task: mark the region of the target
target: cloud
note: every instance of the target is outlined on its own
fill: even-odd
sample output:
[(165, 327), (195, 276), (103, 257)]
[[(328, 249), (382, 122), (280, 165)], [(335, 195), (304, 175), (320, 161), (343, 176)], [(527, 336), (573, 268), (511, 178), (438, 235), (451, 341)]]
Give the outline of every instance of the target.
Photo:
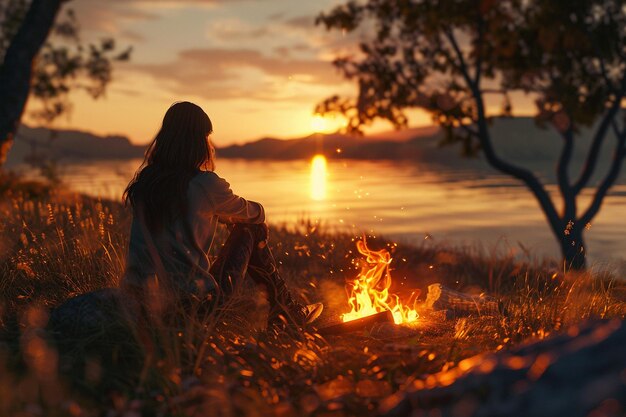
[(132, 0), (81, 0), (68, 2), (66, 8), (75, 10), (81, 25), (85, 30), (99, 31), (114, 35), (120, 35), (123, 31), (122, 27), (127, 21), (152, 20), (160, 18), (159, 10), (178, 9), (193, 7), (214, 8), (253, 0)]
[[(292, 51), (316, 51), (318, 55), (328, 58), (349, 54), (354, 51), (359, 41), (370, 38), (372, 33), (372, 28), (368, 26), (367, 22), (353, 32), (343, 33), (336, 31), (326, 31), (323, 25), (316, 25), (315, 21), (320, 12), (312, 14), (305, 14), (288, 16), (283, 14), (273, 16), (274, 21), (273, 26), (278, 27), (282, 36), (288, 36), (292, 39), (298, 39), (301, 41), (297, 43), (299, 49), (294, 47)], [(306, 44), (306, 49), (302, 47)]]
[(248, 48), (260, 49), (284, 57), (317, 58), (323, 61), (330, 61), (339, 55), (343, 55), (352, 50), (364, 34), (360, 31), (344, 34), (337, 32), (328, 32), (322, 27), (314, 25), (317, 14), (288, 15), (284, 13), (277, 13), (267, 16), (263, 20), (245, 21), (238, 17), (229, 17), (210, 20), (207, 32), (207, 40), (215, 47), (240, 48), (244, 46)]
[[(212, 7), (218, 5), (228, 5), (236, 3), (267, 1), (272, 1), (270, 0), (108, 0), (109, 3), (115, 3), (133, 5), (139, 5), (143, 7), (159, 7), (174, 8), (194, 6), (203, 6)], [(95, 0), (99, 2), (102, 0)]]
[[(131, 61), (124, 68), (134, 74), (155, 80), (164, 92), (190, 95), (199, 94), (208, 99), (247, 98), (262, 100), (293, 100), (313, 97), (317, 102), (321, 90), (331, 90), (345, 83), (330, 62), (335, 56), (336, 43), (329, 42), (325, 31), (313, 25), (315, 15), (313, 10), (307, 15), (307, 8), (296, 7), (299, 14), (277, 11), (276, 7), (283, 7), (282, 1), (258, 0), (106, 0), (81, 0), (68, 3), (76, 8), (79, 21), (89, 36), (100, 36), (103, 32), (123, 41), (143, 44)], [(164, 30), (181, 30), (169, 36), (169, 41), (162, 45), (158, 41), (166, 32), (158, 31), (162, 26)], [(206, 6), (224, 9), (217, 12), (195, 9)], [(193, 42), (186, 40), (182, 33), (194, 32)], [(185, 8), (188, 10), (168, 12), (170, 8)], [(263, 11), (260, 16), (255, 12), (259, 6)], [(188, 20), (195, 22), (193, 26), (185, 26)], [(343, 36), (339, 41), (342, 45), (347, 40)]]
[(120, 37), (126, 40), (136, 43), (144, 42), (146, 41), (146, 37), (135, 31), (131, 30), (122, 30), (119, 34)]
[(156, 79), (169, 89), (178, 93), (193, 94), (202, 91), (210, 91), (211, 98), (254, 98), (264, 100), (272, 100), (289, 95), (285, 84), (290, 82), (313, 85), (339, 85), (342, 81), (329, 62), (315, 59), (292, 59), (284, 57), (270, 57), (252, 49), (236, 49), (202, 48), (181, 51), (175, 61), (159, 64), (131, 64), (129, 69), (145, 73)]
[(207, 31), (207, 35), (210, 40), (230, 41), (255, 40), (270, 35), (272, 30), (267, 26), (253, 26), (246, 22), (245, 22), (238, 18), (229, 18), (227, 19), (223, 19), (211, 21)]
[(297, 16), (286, 19), (283, 23), (288, 26), (300, 29), (309, 29), (315, 26), (315, 20), (316, 16), (310, 15), (303, 15), (301, 16)]
[(154, 20), (160, 17), (151, 10), (137, 8), (128, 3), (123, 3), (116, 1), (111, 1), (102, 6), (102, 0), (83, 0), (68, 2), (66, 8), (74, 10), (78, 19), (80, 26), (83, 31), (94, 32), (102, 32), (109, 35), (118, 36), (135, 41), (143, 41), (142, 35), (131, 29), (125, 29), (129, 22), (134, 22), (144, 20)]
[(301, 43), (296, 43), (289, 45), (284, 46), (280, 46), (273, 48), (273, 52), (278, 56), (289, 57), (294, 53), (309, 53), (315, 51), (310, 45), (306, 43), (300, 42)]

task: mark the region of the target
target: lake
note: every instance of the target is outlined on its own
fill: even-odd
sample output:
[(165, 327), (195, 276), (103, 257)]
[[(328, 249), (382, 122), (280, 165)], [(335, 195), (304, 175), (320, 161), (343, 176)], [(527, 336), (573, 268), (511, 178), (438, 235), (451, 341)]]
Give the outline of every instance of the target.
[[(535, 257), (558, 256), (557, 245), (533, 196), (515, 180), (498, 174), (489, 168), (479, 169), (474, 165), (458, 168), (443, 167), (422, 163), (325, 160), (325, 158), (279, 162), (219, 159), (216, 172), (229, 181), (234, 192), (249, 199), (261, 202), (265, 206), (269, 223), (290, 223), (304, 219), (321, 222), (327, 227), (349, 231), (355, 234), (382, 234), (402, 242), (422, 242), (426, 239), (435, 242), (481, 245), (488, 249), (513, 250), (521, 254), (526, 247)], [(591, 262), (596, 266), (623, 269), (626, 250), (626, 185), (621, 182), (605, 200), (605, 204), (585, 235)], [(118, 200), (142, 160), (65, 163), (61, 169), (61, 177), (70, 188), (84, 193)], [(582, 200), (584, 207), (590, 196), (588, 191)], [(557, 188), (551, 184), (548, 191), (555, 193)]]

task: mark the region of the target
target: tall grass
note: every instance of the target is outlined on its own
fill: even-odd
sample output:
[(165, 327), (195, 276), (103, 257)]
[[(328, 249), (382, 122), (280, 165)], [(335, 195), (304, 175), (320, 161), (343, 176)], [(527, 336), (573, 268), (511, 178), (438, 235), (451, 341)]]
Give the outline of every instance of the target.
[[(438, 282), (458, 290), (489, 293), (499, 298), (508, 314), (498, 317), (480, 317), (447, 321), (424, 312), (420, 328), (410, 333), (372, 333), (323, 338), (316, 333), (274, 333), (264, 331), (267, 304), (251, 284), (220, 310), (206, 314), (194, 309), (177, 309), (175, 319), (150, 327), (148, 341), (130, 332), (127, 345), (106, 335), (92, 340), (73, 339), (59, 348), (45, 332), (50, 309), (81, 293), (117, 286), (124, 267), (131, 213), (119, 203), (95, 200), (56, 189), (25, 189), (6, 187), (0, 200), (0, 301), (5, 335), (0, 354), (0, 415), (156, 415), (269, 416), (324, 415), (330, 411), (347, 415), (373, 415), (380, 398), (405, 386), (408, 378), (415, 378), (453, 366), (460, 360), (482, 351), (502, 349), (527, 338), (539, 338), (588, 318), (624, 317), (626, 296), (624, 282), (607, 274), (563, 273), (553, 261), (523, 262), (507, 248), (449, 247), (427, 241), (418, 246), (401, 245), (379, 237), (368, 241), (373, 248), (386, 247), (392, 254), (393, 291), (402, 294)], [(361, 268), (354, 241), (360, 237), (332, 231), (305, 219), (296, 225), (272, 227), (270, 243), (283, 275), (298, 295), (309, 301), (322, 301), (327, 305), (326, 320), (332, 320), (347, 308), (344, 286)], [(122, 365), (135, 347), (141, 360), (137, 373)], [(212, 256), (226, 239), (225, 231), (220, 231)], [(80, 367), (63, 368), (80, 356)], [(115, 357), (107, 357), (113, 345), (117, 349)]]

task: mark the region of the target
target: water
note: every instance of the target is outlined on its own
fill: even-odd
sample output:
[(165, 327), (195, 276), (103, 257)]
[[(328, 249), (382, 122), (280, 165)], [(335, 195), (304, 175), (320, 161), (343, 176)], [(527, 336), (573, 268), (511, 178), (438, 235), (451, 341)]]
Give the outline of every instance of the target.
[[(265, 206), (268, 219), (271, 223), (293, 222), (303, 219), (317, 220), (329, 227), (350, 231), (356, 234), (382, 234), (404, 242), (417, 242), (426, 239), (454, 244), (479, 244), (490, 248), (497, 247), (514, 250), (521, 254), (528, 248), (534, 256), (559, 256), (557, 245), (533, 196), (517, 182), (490, 169), (463, 168), (455, 169), (423, 164), (393, 162), (333, 161), (312, 163), (304, 160), (280, 162), (236, 160), (219, 160), (216, 172), (229, 181), (234, 192), (246, 198), (260, 202)], [(624, 261), (626, 226), (626, 185), (616, 185), (606, 199), (601, 211), (586, 234), (589, 258), (597, 266), (620, 266)], [(125, 187), (140, 164), (140, 160), (103, 161), (64, 164), (60, 177), (73, 189), (90, 195), (119, 200)], [(587, 192), (581, 201), (584, 208), (591, 195)], [(556, 186), (547, 187), (551, 193), (556, 193)]]

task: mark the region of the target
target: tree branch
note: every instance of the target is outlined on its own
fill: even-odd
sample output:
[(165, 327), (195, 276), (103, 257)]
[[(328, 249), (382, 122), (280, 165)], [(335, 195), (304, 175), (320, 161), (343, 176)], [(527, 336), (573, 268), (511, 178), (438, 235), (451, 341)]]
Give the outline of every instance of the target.
[(477, 55), (475, 67), (474, 82), (475, 86), (480, 84), (482, 71), (481, 72), (482, 62), (482, 48), (484, 37), (484, 22), (480, 13), (479, 12), (477, 20), (477, 26), (478, 38), (476, 47)]
[(609, 190), (616, 180), (619, 175), (624, 158), (626, 154), (625, 144), (626, 142), (626, 127), (620, 131), (613, 120), (612, 124), (617, 136), (617, 143), (611, 166), (606, 176), (602, 182), (598, 187), (591, 203), (589, 207), (581, 217), (579, 222), (587, 226), (599, 211), (604, 199), (608, 193)]
[(466, 63), (462, 52), (451, 30), (445, 31), (446, 37), (450, 43), (455, 53), (458, 62), (454, 64), (456, 64), (468, 86), (473, 89), (477, 86), (474, 82), (470, 77), (468, 67)]
[(607, 72), (605, 63), (603, 57), (598, 57), (600, 66), (601, 74), (609, 90), (610, 91), (614, 92), (618, 92), (618, 90), (610, 79)]
[(611, 123), (619, 109), (624, 92), (624, 80), (622, 86), (622, 90), (617, 94), (615, 99), (611, 106), (604, 116), (595, 134), (584, 166), (580, 176), (573, 187), (575, 194), (578, 194), (587, 184), (595, 169), (599, 155), (601, 147), (605, 139), (607, 131)]
[(543, 186), (537, 178), (531, 171), (517, 166), (501, 159), (496, 153), (491, 141), (487, 126), (484, 109), (484, 105), (481, 98), (477, 97), (479, 138), (484, 153), (488, 162), (495, 168), (506, 174), (513, 176), (524, 183), (530, 190), (534, 194), (546, 216), (554, 234), (559, 236), (563, 228), (562, 221), (558, 214), (550, 197)]
[(467, 66), (462, 53), (454, 36), (451, 31), (446, 31), (446, 36), (453, 48), (458, 60), (458, 65), (462, 75), (471, 91), (476, 102), (477, 112), (478, 138), (488, 163), (498, 170), (504, 173), (512, 176), (522, 181), (531, 191), (535, 196), (544, 212), (553, 231), (558, 236), (562, 231), (562, 222), (557, 212), (551, 199), (543, 186), (534, 174), (529, 170), (522, 168), (503, 160), (497, 155), (493, 146), (487, 125), (486, 114), (479, 84), (475, 84), (469, 75)]
[[(471, 78), (464, 57), (452, 32), (447, 30), (445, 34), (453, 49), (457, 58), (460, 71), (472, 93), (476, 102), (478, 117), (478, 138), (484, 153), (489, 164), (504, 173), (512, 176), (524, 182), (538, 200), (549, 222), (554, 233), (558, 235), (562, 227), (560, 219), (552, 201), (542, 185), (534, 174), (528, 170), (517, 166), (503, 160), (497, 155), (493, 146), (487, 125), (486, 118), (486, 114), (479, 84), (475, 84)], [(480, 80), (480, 76), (476, 79)]]
[(612, 80), (609, 79), (607, 68), (606, 70), (606, 65), (605, 61), (600, 52), (601, 48), (598, 44), (594, 36), (587, 32), (587, 37), (595, 51), (598, 51), (598, 55), (597, 57), (600, 69), (600, 75), (604, 80), (609, 90), (615, 92), (619, 89), (614, 85)]
[(569, 179), (569, 175), (568, 171), (572, 156), (574, 147), (573, 132), (572, 125), (562, 134), (564, 142), (559, 159), (557, 163), (557, 180), (560, 192), (563, 198), (563, 221), (574, 221), (576, 216), (576, 193), (573, 192)]

